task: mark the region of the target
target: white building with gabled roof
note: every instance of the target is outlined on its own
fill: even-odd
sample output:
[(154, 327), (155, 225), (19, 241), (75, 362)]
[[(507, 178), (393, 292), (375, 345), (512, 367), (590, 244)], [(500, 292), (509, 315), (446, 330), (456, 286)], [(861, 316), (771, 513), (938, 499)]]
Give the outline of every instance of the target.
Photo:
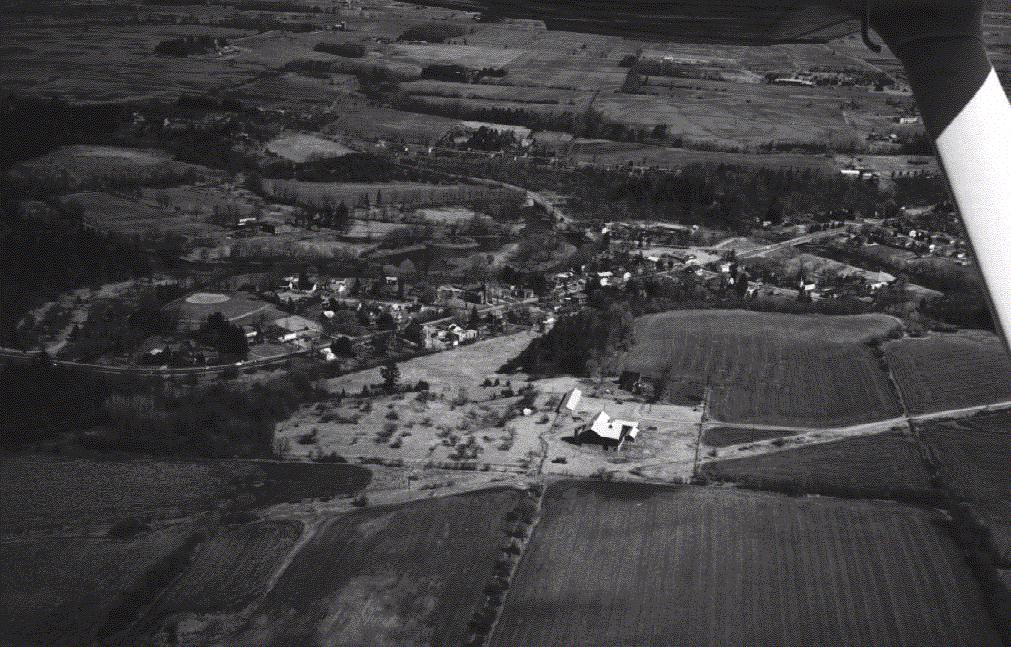
[(634, 441), (639, 433), (639, 422), (612, 418), (603, 409), (579, 436), (580, 440), (586, 440), (599, 442), (606, 446), (614, 446), (619, 450), (626, 440)]

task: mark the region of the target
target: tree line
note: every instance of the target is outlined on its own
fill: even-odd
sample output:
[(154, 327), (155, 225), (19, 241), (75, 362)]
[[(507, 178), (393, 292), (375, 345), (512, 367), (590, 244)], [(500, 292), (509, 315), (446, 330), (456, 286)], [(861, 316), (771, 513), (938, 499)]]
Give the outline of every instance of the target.
[(6, 395), (5, 406), (0, 409), (0, 446), (7, 450), (44, 446), (50, 443), (67, 442), (98, 448), (107, 448), (163, 455), (213, 457), (266, 456), (272, 453), (274, 424), (290, 415), (298, 406), (321, 396), (312, 385), (312, 374), (294, 369), (285, 379), (257, 383), (249, 387), (222, 382), (186, 386), (172, 385), (155, 378), (140, 380), (134, 377), (105, 376), (54, 366), (43, 358), (29, 366), (8, 365), (0, 369), (0, 391)]

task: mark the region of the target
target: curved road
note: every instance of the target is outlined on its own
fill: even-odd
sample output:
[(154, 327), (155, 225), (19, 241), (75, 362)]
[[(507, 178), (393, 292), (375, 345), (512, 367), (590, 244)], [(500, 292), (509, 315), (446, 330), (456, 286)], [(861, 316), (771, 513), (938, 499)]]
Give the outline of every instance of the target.
[[(50, 359), (52, 365), (110, 375), (167, 376), (203, 375), (220, 373), (230, 369), (260, 368), (284, 363), (293, 358), (310, 354), (312, 350), (300, 350), (289, 353), (259, 359), (242, 361), (237, 363), (208, 366), (177, 368), (130, 366), (115, 366), (65, 360)], [(29, 363), (39, 357), (40, 351), (23, 351), (7, 348), (0, 348), (0, 362)]]

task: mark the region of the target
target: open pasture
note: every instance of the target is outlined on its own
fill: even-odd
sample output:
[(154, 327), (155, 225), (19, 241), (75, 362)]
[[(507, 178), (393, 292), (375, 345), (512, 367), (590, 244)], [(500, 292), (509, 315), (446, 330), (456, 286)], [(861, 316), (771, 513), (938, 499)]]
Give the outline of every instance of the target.
[(978, 510), (984, 522), (993, 532), (995, 543), (1002, 558), (1001, 568), (1011, 568), (1011, 495), (1007, 486), (1007, 459), (1011, 452), (1011, 411), (975, 415), (957, 420), (926, 423), (919, 427), (921, 436), (931, 449), (934, 457), (941, 464), (942, 476), (957, 495), (966, 499)]
[(64, 204), (80, 210), (84, 222), (97, 229), (127, 235), (142, 236), (172, 233), (190, 238), (224, 237), (224, 229), (208, 222), (209, 217), (199, 213), (176, 211), (154, 204), (103, 192), (80, 192), (67, 195), (63, 200)]
[(789, 498), (770, 494), (684, 487), (677, 489), (628, 484), (561, 482), (548, 488), (543, 517), (521, 562), (490, 644), (498, 646), (596, 644), (610, 645), (825, 644), (1000, 644), (1001, 640), (985, 610), (976, 582), (934, 513), (891, 503)]
[(328, 520), (301, 550), (257, 609), (249, 626), (242, 633), (226, 641), (230, 644), (323, 644), (362, 645), (399, 644), (458, 645), (464, 643), (470, 618), (483, 599), (482, 591), (491, 578), (495, 561), (506, 538), (506, 515), (524, 494), (511, 489), (496, 489), (353, 513)]
[(186, 568), (160, 596), (155, 606), (145, 615), (144, 624), (133, 633), (154, 634), (158, 629), (167, 630), (185, 640), (185, 628), (202, 614), (211, 613), (222, 616), (236, 614), (260, 595), (264, 594), (269, 580), (301, 535), (302, 523), (289, 521), (260, 521), (252, 523), (223, 526), (198, 547)]
[(368, 141), (382, 141), (389, 140), (414, 144), (433, 145), (449, 131), (459, 125), (459, 120), (446, 117), (407, 112), (388, 108), (370, 107), (371, 108), (353, 110), (341, 115), (331, 127), (347, 135)]
[(675, 168), (692, 164), (727, 164), (752, 167), (811, 169), (828, 173), (836, 171), (832, 161), (823, 157), (790, 153), (760, 154), (731, 153), (700, 151), (634, 143), (614, 142), (599, 140), (576, 140), (572, 148), (573, 158), (579, 162), (586, 162), (609, 166), (622, 166), (631, 163), (635, 165)]
[(416, 96), (433, 96), (450, 98), (495, 100), (531, 104), (539, 104), (561, 106), (568, 110), (584, 107), (594, 93), (585, 91), (567, 91), (551, 88), (528, 87), (500, 84), (463, 84), (454, 82), (440, 81), (426, 79), (400, 85), (403, 89)]
[(668, 370), (667, 395), (677, 400), (700, 400), (709, 386), (710, 418), (723, 422), (746, 422), (800, 426), (839, 426), (899, 416), (899, 404), (885, 373), (864, 342), (884, 335), (899, 324), (892, 318), (878, 315), (846, 316), (792, 315), (738, 311), (678, 311), (643, 317), (636, 322), (635, 345), (624, 357), (623, 368), (658, 377)]
[(33, 454), (8, 456), (0, 460), (0, 477), (5, 485), (0, 496), (0, 536), (45, 534), (65, 529), (83, 529), (103, 533), (113, 524), (128, 518), (156, 521), (176, 519), (230, 505), (245, 508), (299, 501), (309, 497), (327, 498), (355, 493), (369, 482), (369, 471), (355, 466), (327, 464), (302, 465), (237, 461), (137, 460), (97, 460)]
[[(634, 94), (612, 93), (600, 96), (594, 106), (601, 111), (607, 120), (649, 130), (657, 124), (666, 124), (670, 133), (680, 134), (690, 139), (756, 145), (772, 141), (840, 143), (862, 138), (860, 131), (852, 127), (846, 120), (842, 104), (853, 99), (854, 91), (823, 88), (805, 88), (802, 94), (787, 88), (762, 84), (737, 84), (679, 79), (664, 79), (647, 88), (657, 94)], [(872, 100), (864, 92), (859, 97), (864, 102)], [(783, 119), (782, 114), (791, 114), (789, 125)], [(878, 101), (884, 110), (883, 98)]]
[(283, 158), (298, 163), (326, 159), (338, 158), (353, 152), (351, 149), (337, 142), (314, 135), (301, 133), (296, 133), (275, 138), (266, 144), (266, 150)]
[(1007, 401), (1011, 400), (1011, 362), (999, 338), (991, 333), (980, 331), (964, 331), (956, 334), (934, 334), (918, 339), (906, 339), (890, 342), (884, 346), (888, 361), (902, 394), (905, 405), (910, 414), (927, 413)]
[(539, 411), (532, 416), (520, 416), (518, 397), (498, 397), (502, 388), (482, 388), (479, 381), (465, 393), (466, 403), (459, 393), (432, 398), (412, 393), (359, 400), (350, 398), (337, 405), (319, 405), (301, 410), (277, 428), (276, 437), (289, 439), (291, 456), (307, 457), (336, 454), (353, 463), (378, 459), (386, 463), (402, 464), (414, 469), (457, 464), (462, 461), (518, 471), (526, 470), (531, 454), (541, 454), (538, 432), (547, 430), (547, 422), (539, 424), (546, 397), (539, 397), (530, 407)]
[(213, 175), (213, 171), (197, 165), (174, 161), (166, 152), (156, 149), (140, 149), (105, 146), (78, 145), (61, 147), (42, 156), (18, 165), (12, 170), (12, 178), (29, 186), (45, 187), (57, 193), (102, 188), (125, 184), (136, 185), (153, 184), (158, 185), (179, 184)]
[(456, 44), (411, 44), (397, 43), (389, 46), (385, 54), (390, 58), (423, 66), (434, 64), (455, 64), (474, 69), (479, 69), (506, 66), (522, 54), (522, 50), (496, 47)]
[(20, 44), (21, 48), (16, 57), (0, 58), (0, 87), (15, 87), (22, 92), (89, 102), (136, 100), (152, 98), (176, 98), (182, 92), (203, 92), (215, 87), (240, 83), (253, 77), (256, 68), (240, 64), (227, 64), (215, 54), (180, 58), (154, 54), (155, 46), (162, 40), (193, 35), (209, 35), (234, 39), (247, 35), (250, 31), (194, 25), (125, 25), (103, 24), (100, 29), (82, 27), (71, 22), (40, 26), (6, 21), (0, 28), (4, 42)]
[[(488, 377), (494, 378), (501, 367), (525, 348), (535, 336), (532, 332), (525, 331), (516, 334), (480, 341), (451, 350), (418, 357), (399, 363), (402, 384), (416, 384), (420, 379), (429, 382), (432, 392), (451, 398), (459, 393), (460, 388), (466, 389), (474, 399), (479, 399), (480, 384)], [(349, 394), (359, 393), (363, 386), (371, 386), (383, 382), (379, 367), (342, 376), (327, 381), (327, 389), (332, 393), (345, 391)], [(507, 375), (498, 375), (503, 386), (508, 379), (512, 381), (514, 389), (524, 384), (522, 375), (513, 374)]]

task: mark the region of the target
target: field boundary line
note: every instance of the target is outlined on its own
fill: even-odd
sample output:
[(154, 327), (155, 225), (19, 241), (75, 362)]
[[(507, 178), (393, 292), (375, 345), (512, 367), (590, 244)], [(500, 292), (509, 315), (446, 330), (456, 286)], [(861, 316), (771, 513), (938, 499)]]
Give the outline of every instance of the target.
[(527, 533), (521, 543), (521, 552), (516, 558), (508, 577), (509, 586), (503, 593), (502, 599), (495, 609), (495, 615), (489, 627), (484, 640), (480, 643), (481, 647), (491, 647), (491, 642), (505, 608), (516, 574), (519, 569), (544, 513), (544, 500), (547, 490), (547, 485), (541, 481), (539, 493), (536, 499), (536, 516), (530, 525)]
[(711, 395), (711, 382), (707, 381), (702, 404), (702, 413), (698, 425), (698, 433), (695, 445), (695, 452), (691, 477), (693, 481), (698, 475), (698, 469), (700, 465), (702, 439), (706, 428), (706, 424), (709, 408), (709, 402)]
[[(263, 601), (275, 587), (280, 579), (293, 562), (295, 558), (308, 543), (317, 535), (320, 528), (323, 524), (330, 520), (331, 517), (322, 517), (310, 523), (303, 522), (304, 526), (302, 534), (292, 548), (287, 554), (271, 576), (258, 600)], [(256, 605), (256, 602), (252, 602), (250, 606)]]

